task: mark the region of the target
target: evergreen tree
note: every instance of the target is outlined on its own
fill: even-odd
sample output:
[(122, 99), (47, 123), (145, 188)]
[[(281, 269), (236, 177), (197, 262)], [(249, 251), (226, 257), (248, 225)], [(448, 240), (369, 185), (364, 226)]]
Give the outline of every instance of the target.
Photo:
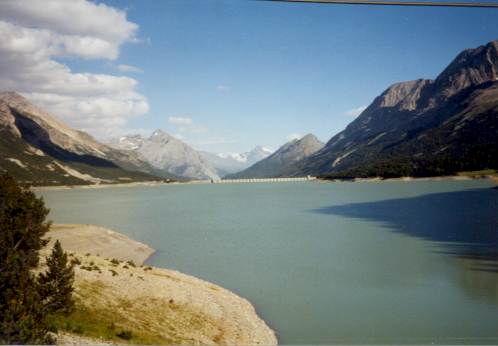
[(5, 174), (0, 176), (0, 344), (22, 344), (49, 343), (54, 340), (47, 336), (48, 328), (48, 322), (40, 294), (38, 281), (31, 271), (38, 265), (39, 259), (38, 251), (47, 243), (42, 237), (49, 229), (50, 224), (44, 221), (49, 211), (44, 207), (43, 200), (38, 198), (31, 192), (20, 188), (13, 178)]
[(52, 250), (51, 256), (47, 258), (47, 271), (40, 274), (39, 279), (41, 297), (44, 305), (48, 313), (53, 314), (59, 313), (66, 314), (70, 313), (74, 306), (74, 301), (72, 295), (73, 290), (74, 274), (73, 266), (68, 264), (67, 254), (63, 250), (59, 241), (57, 240)]

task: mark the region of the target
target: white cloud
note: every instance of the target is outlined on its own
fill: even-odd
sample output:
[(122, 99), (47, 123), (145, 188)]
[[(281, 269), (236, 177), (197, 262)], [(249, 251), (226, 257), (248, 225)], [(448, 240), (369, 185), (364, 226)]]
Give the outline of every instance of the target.
[(27, 0), (22, 1), (14, 0), (2, 0), (0, 3), (0, 19), (7, 21), (26, 27), (44, 28), (56, 33), (78, 37), (99, 38), (112, 44), (117, 47), (125, 41), (132, 41), (136, 40), (136, 33), (138, 25), (127, 20), (125, 12), (103, 4), (96, 4), (92, 2), (84, 0), (43, 0), (45, 1)]
[(25, 1), (2, 0), (0, 4), (0, 69), (0, 90), (14, 90), (21, 93), (36, 104), (66, 121), (71, 125), (101, 137), (106, 135), (125, 125), (129, 118), (146, 114), (149, 109), (147, 99), (136, 91), (137, 81), (128, 77), (88, 73), (75, 73), (67, 66), (55, 60), (62, 57), (115, 60), (118, 56), (120, 47), (123, 43), (136, 40), (137, 25), (126, 20), (126, 13), (103, 4), (96, 4), (83, 0), (67, 1), (63, 0)]
[(224, 85), (218, 85), (216, 88), (217, 91), (222, 92), (226, 92), (231, 90), (232, 89), (228, 86)]
[(184, 126), (193, 124), (193, 120), (191, 118), (187, 117), (177, 117), (171, 116), (173, 117), (168, 117), (168, 123), (175, 125), (182, 125)]
[(142, 73), (143, 71), (143, 70), (137, 67), (131, 65), (121, 64), (117, 66), (117, 69), (122, 72), (127, 72)]
[(351, 109), (345, 113), (345, 114), (349, 116), (356, 117), (362, 113), (367, 107), (368, 106), (362, 106)]
[(208, 128), (203, 125), (195, 123), (192, 118), (188, 117), (177, 117), (173, 116), (168, 118), (168, 123), (174, 126), (177, 132), (185, 134), (186, 133), (195, 134), (208, 132)]
[(291, 133), (293, 134), (289, 134), (286, 138), (287, 141), (298, 140), (302, 138), (304, 136), (298, 133)]

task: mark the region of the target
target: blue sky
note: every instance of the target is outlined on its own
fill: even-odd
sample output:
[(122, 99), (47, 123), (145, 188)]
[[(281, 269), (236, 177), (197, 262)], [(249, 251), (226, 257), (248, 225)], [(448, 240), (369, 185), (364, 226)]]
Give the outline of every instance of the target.
[[(102, 1), (108, 6), (125, 11), (127, 20), (138, 25), (134, 42), (121, 43), (118, 57), (114, 59), (85, 59), (70, 57), (56, 59), (76, 73), (95, 73), (130, 76), (138, 83), (135, 88), (148, 101), (148, 112), (129, 118), (120, 124), (122, 132), (160, 128), (179, 136), (196, 148), (216, 152), (244, 152), (259, 144), (276, 149), (294, 134), (314, 133), (320, 140), (327, 141), (354, 119), (351, 110), (367, 105), (388, 86), (396, 82), (420, 78), (434, 78), (462, 49), (474, 47), (498, 38), (498, 10), (482, 9), (393, 7), (275, 3), (239, 0), (210, 0), (122, 1)], [(119, 64), (134, 66), (139, 72), (117, 70)]]

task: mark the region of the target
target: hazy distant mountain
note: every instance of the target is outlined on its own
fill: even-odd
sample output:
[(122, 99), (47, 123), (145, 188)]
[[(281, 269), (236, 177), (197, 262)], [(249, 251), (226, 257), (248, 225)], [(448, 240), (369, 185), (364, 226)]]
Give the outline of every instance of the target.
[(322, 148), (325, 145), (317, 139), (314, 135), (309, 134), (299, 139), (295, 139), (285, 144), (271, 155), (255, 164), (243, 171), (232, 175), (227, 176), (227, 178), (237, 179), (246, 178), (261, 178), (276, 177), (284, 175), (291, 166), (296, 162), (308, 157)]
[(299, 162), (288, 172), (292, 175), (317, 174), (331, 174), (335, 176), (378, 176), (429, 175), (452, 174), (459, 171), (498, 168), (498, 40), (477, 48), (464, 50), (453, 61), (435, 80), (419, 80), (395, 84), (382, 93), (360, 116), (347, 126), (345, 130), (332, 137), (323, 149), (310, 157)]
[(109, 144), (117, 148), (131, 150), (138, 153), (143, 158), (153, 166), (163, 171), (182, 176), (197, 179), (219, 179), (216, 169), (208, 162), (195, 150), (182, 141), (160, 130), (155, 130), (150, 137), (146, 138), (140, 135), (125, 136), (115, 139), (110, 140)]
[(219, 176), (221, 177), (241, 171), (247, 168), (253, 164), (269, 156), (272, 152), (271, 150), (257, 145), (253, 150), (243, 153), (220, 153), (200, 152), (201, 155), (216, 169)]
[(1, 92), (0, 97), (0, 171), (7, 171), (20, 181), (39, 185), (72, 184), (84, 184), (106, 182), (120, 182), (158, 179), (150, 175), (155, 173), (154, 169), (135, 154), (114, 149), (99, 142), (86, 133), (72, 129), (49, 114), (31, 104), (22, 96), (14, 92)]

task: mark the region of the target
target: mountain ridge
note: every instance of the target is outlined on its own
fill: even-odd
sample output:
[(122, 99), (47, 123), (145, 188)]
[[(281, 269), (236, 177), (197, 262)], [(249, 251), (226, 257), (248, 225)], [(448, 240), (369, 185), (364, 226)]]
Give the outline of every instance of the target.
[(283, 145), (272, 154), (241, 172), (227, 176), (226, 179), (268, 178), (282, 176), (292, 164), (305, 158), (311, 155), (322, 148), (325, 145), (317, 139), (313, 134), (308, 134), (299, 139), (295, 139), (288, 142)]
[[(485, 45), (463, 51), (433, 80), (422, 79), (394, 84), (389, 87), (380, 95), (354, 120), (342, 131), (331, 138), (322, 150), (295, 164), (286, 174), (294, 176), (303, 174), (341, 176), (372, 176), (429, 175), (452, 174), (459, 170), (487, 168), (496, 168), (498, 164), (492, 157), (498, 142), (492, 138), (498, 138), (497, 125), (497, 99), (498, 41), (493, 41)], [(475, 157), (482, 157), (481, 165), (476, 162)], [(485, 143), (479, 138), (481, 134), (488, 139)], [(453, 129), (447, 128), (453, 123)]]
[(228, 175), (237, 173), (249, 167), (255, 163), (267, 157), (272, 154), (272, 151), (260, 145), (247, 152), (239, 153), (213, 153), (200, 151), (200, 154), (216, 169), (219, 176), (224, 177)]
[(0, 170), (9, 172), (22, 182), (39, 185), (112, 183), (130, 181), (156, 180), (161, 178), (154, 175), (154, 169), (134, 155), (111, 148), (97, 141), (84, 132), (73, 129), (61, 121), (31, 103), (18, 93), (10, 91), (0, 93), (0, 163)]
[(161, 171), (184, 177), (203, 180), (208, 179), (216, 180), (220, 179), (216, 171), (199, 153), (184, 142), (157, 128), (148, 138), (137, 134), (112, 139), (107, 143), (116, 148), (129, 150), (138, 154), (150, 164)]

